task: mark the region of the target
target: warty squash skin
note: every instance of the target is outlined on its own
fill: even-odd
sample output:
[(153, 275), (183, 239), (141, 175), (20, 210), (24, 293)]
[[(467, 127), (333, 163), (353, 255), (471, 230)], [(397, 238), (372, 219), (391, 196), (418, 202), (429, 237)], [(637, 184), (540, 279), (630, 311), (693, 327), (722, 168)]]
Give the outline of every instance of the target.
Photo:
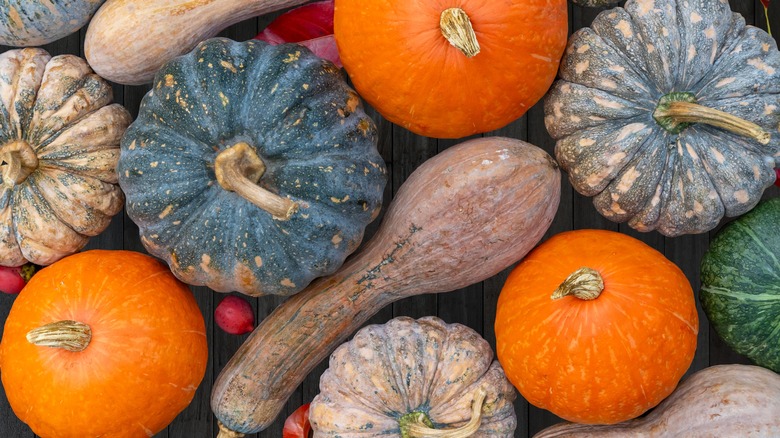
[(687, 379), (663, 402), (646, 416), (639, 419), (614, 425), (587, 425), (562, 423), (541, 431), (533, 438), (662, 438), (666, 437), (683, 438), (777, 438), (780, 433), (780, 376), (764, 368), (748, 365), (717, 365), (696, 372)]
[(775, 40), (762, 30), (745, 24), (745, 19), (730, 10), (728, 1), (702, 0), (628, 0), (624, 7), (601, 12), (589, 28), (580, 29), (570, 39), (557, 80), (545, 101), (545, 122), (550, 135), (557, 140), (556, 157), (578, 193), (592, 197), (596, 209), (609, 220), (627, 223), (639, 231), (657, 230), (667, 236), (702, 233), (713, 229), (723, 217), (743, 215), (757, 204), (764, 190), (775, 182), (775, 170), (780, 152), (780, 57)]
[[(139, 115), (122, 140), (122, 153), (118, 164), (119, 182), (127, 197), (127, 213), (140, 228), (142, 242), (149, 252), (167, 261), (175, 275), (188, 284), (205, 285), (219, 292), (237, 291), (249, 295), (291, 295), (303, 289), (313, 278), (334, 272), (360, 243), (366, 226), (379, 214), (386, 177), (385, 165), (377, 150), (377, 135), (374, 123), (364, 112), (359, 99), (335, 66), (296, 44), (272, 46), (260, 41), (237, 42), (217, 37), (200, 44), (194, 51), (169, 63), (158, 72), (153, 89), (144, 97)], [(255, 199), (257, 191), (272, 199), (268, 206)]]
[(129, 251), (90, 250), (67, 257), (37, 273), (15, 300), (5, 323), (0, 349), (0, 368), (3, 386), (13, 412), (39, 436), (49, 438), (148, 438), (165, 428), (192, 400), (206, 370), (208, 355), (205, 322), (192, 293), (186, 285), (178, 281), (161, 262), (147, 255)]
[(82, 248), (91, 236), (97, 235), (108, 226), (112, 217), (123, 208), (124, 197), (117, 183), (116, 166), (119, 155), (119, 142), (132, 117), (121, 105), (112, 104), (112, 90), (109, 84), (93, 73), (85, 61), (71, 54), (51, 58), (45, 50), (28, 48), (0, 53), (0, 160), (5, 163), (0, 172), (0, 266), (20, 266), (28, 261), (40, 265), (47, 265)]
[(574, 4), (585, 7), (603, 7), (616, 5), (620, 0), (571, 0)]
[(234, 437), (263, 430), (273, 422), (291, 394), (316, 365), (374, 314), (387, 305), (408, 296), (451, 291), (489, 278), (522, 258), (540, 240), (551, 224), (560, 200), (560, 174), (553, 159), (541, 149), (519, 140), (496, 137), (487, 137), (468, 141), (447, 149), (424, 163), (405, 181), (390, 205), (376, 234), (332, 276), (319, 279), (275, 309), (254, 331), (222, 371), (213, 386), (211, 406), (223, 429), (221, 437)]
[(69, 35), (81, 29), (105, 0), (3, 0), (0, 4), (0, 45), (19, 47), (37, 46), (47, 44)]
[(108, 0), (99, 10), (90, 22), (84, 42), (85, 57), (93, 68), (104, 78), (124, 85), (139, 85), (149, 83), (154, 79), (155, 74), (162, 66), (176, 57), (188, 53), (200, 42), (215, 36), (222, 30), (233, 24), (264, 14), (302, 4), (309, 0)]
[[(468, 427), (472, 437), (513, 437), (517, 422), (513, 402), (516, 392), (493, 355), (490, 345), (472, 329), (459, 324), (447, 324), (437, 317), (425, 317), (417, 320), (400, 316), (384, 324), (364, 327), (348, 342), (336, 349), (330, 357), (329, 367), (320, 378), (320, 392), (311, 403), (309, 417), (315, 437), (364, 437), (369, 430), (372, 436), (416, 436), (409, 429), (414, 424), (423, 430), (433, 429), (439, 432), (456, 430)], [(480, 413), (473, 417), (474, 408)]]
[(718, 335), (735, 351), (746, 356), (761, 366), (780, 372), (780, 246), (780, 198), (773, 198), (762, 202), (750, 212), (727, 225), (716, 234), (701, 262), (701, 285), (700, 298), (703, 309)]

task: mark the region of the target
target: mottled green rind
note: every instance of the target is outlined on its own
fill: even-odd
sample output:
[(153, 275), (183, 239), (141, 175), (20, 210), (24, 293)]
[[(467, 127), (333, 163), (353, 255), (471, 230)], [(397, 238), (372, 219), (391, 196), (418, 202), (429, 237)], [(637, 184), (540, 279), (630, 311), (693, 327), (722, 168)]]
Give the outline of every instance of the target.
[(754, 210), (725, 227), (716, 235), (703, 259), (701, 270), (702, 286), (700, 297), (704, 311), (718, 334), (734, 351), (746, 356), (761, 366), (780, 373), (780, 197), (761, 202)]
[(0, 0), (0, 44), (18, 47), (27, 47), (47, 44), (71, 34), (82, 28), (105, 0)]
[[(218, 291), (237, 291), (250, 295), (291, 295), (302, 289), (314, 278), (333, 273), (362, 240), (364, 229), (378, 214), (386, 181), (386, 166), (377, 151), (376, 127), (358, 104), (357, 95), (346, 84), (339, 69), (298, 45), (272, 46), (260, 41), (241, 43), (217, 37), (200, 44), (192, 52), (167, 63), (158, 73), (152, 90), (144, 97), (138, 118), (123, 138), (118, 171), (120, 184), (127, 197), (127, 212), (140, 229), (143, 245), (154, 255), (166, 260), (173, 271), (184, 283), (204, 285)], [(258, 185), (300, 204), (300, 209), (288, 220), (278, 220), (232, 191), (224, 190), (215, 179), (214, 160), (218, 153), (240, 142), (248, 143), (268, 167)]]

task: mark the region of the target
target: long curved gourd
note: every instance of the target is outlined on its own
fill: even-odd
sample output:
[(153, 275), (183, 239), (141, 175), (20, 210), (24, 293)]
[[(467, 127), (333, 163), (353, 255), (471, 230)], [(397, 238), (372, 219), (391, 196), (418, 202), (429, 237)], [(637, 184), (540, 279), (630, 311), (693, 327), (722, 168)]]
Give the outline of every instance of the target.
[(306, 0), (108, 0), (95, 15), (89, 25), (84, 45), (86, 57), (93, 69), (104, 78), (124, 85), (138, 85), (151, 82), (156, 71), (168, 61), (193, 49), (198, 43), (211, 37), (233, 24), (263, 14), (305, 3)]
[(664, 437), (687, 438), (707, 438), (740, 437), (772, 438), (780, 436), (780, 376), (764, 368), (748, 365), (718, 365), (699, 371), (686, 380), (661, 404), (643, 418), (613, 425), (590, 425), (562, 423), (541, 431), (533, 438), (660, 438)]
[(5, 0), (0, 3), (0, 44), (17, 47), (26, 47), (42, 45), (55, 41), (79, 30), (87, 23), (92, 15), (105, 0)]
[(742, 16), (730, 10), (729, 1), (701, 0), (628, 0), (624, 6), (601, 12), (589, 27), (578, 30), (571, 38), (559, 72), (561, 79), (554, 84), (545, 101), (545, 123), (550, 134), (556, 141), (556, 157), (574, 187), (581, 195), (592, 196), (596, 209), (609, 220), (625, 223), (641, 232), (655, 230), (667, 236), (703, 233), (715, 228), (723, 217), (740, 216), (753, 208), (776, 179), (775, 168), (780, 160), (780, 55), (775, 40), (763, 30), (746, 24)]
[(446, 150), (425, 163), (408, 178), (387, 211), (381, 227), (360, 253), (347, 261), (335, 275), (319, 279), (284, 303), (262, 322), (222, 371), (212, 390), (212, 408), (222, 425), (220, 437), (233, 437), (262, 430), (272, 423), (292, 392), (311, 370), (369, 318), (386, 305), (402, 298), (415, 295), (451, 291), (489, 278), (519, 260), (539, 241), (550, 225), (560, 200), (560, 174), (554, 161), (542, 150), (519, 140), (499, 138), (474, 139)]

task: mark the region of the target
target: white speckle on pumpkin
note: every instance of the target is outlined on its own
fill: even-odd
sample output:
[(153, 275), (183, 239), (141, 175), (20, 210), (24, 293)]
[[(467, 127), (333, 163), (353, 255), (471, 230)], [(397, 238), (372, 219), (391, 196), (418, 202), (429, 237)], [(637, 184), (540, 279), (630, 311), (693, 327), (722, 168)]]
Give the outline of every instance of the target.
[(690, 144), (686, 143), (686, 149), (689, 155), (694, 159), (698, 159), (698, 155), (695, 150)]
[(689, 181), (693, 182), (693, 174), (691, 170), (689, 168), (686, 172), (686, 177), (687, 177)]
[(716, 35), (716, 32), (713, 26), (711, 24), (711, 26), (707, 28), (704, 32), (705, 37), (709, 39), (714, 39)]
[(624, 152), (619, 152), (610, 156), (610, 157), (606, 163), (610, 166), (614, 166), (619, 163), (624, 159), (626, 158), (627, 154)]
[(655, 5), (653, 0), (637, 0), (635, 3), (638, 9), (639, 16), (643, 16), (647, 14), (652, 10)]
[(254, 259), (255, 265), (259, 268), (263, 266), (263, 261), (261, 257), (259, 256), (255, 256)]
[(599, 116), (591, 115), (592, 116), (588, 116), (588, 119), (592, 121), (602, 121), (607, 120), (604, 118)]
[(638, 170), (637, 172), (635, 165), (625, 172), (621, 178), (619, 183), (617, 186), (617, 191), (624, 193), (631, 189), (636, 180), (641, 174)]
[(758, 58), (752, 58), (747, 61), (747, 64), (769, 75), (773, 75), (775, 73), (775, 69), (767, 64), (762, 59)]
[(611, 205), (611, 209), (615, 214), (619, 214), (621, 215), (626, 213), (626, 211), (622, 209), (618, 203), (617, 202), (613, 202)]
[(685, 217), (689, 219), (693, 217), (695, 215), (694, 212), (695, 211), (689, 210), (685, 212)]
[(159, 163), (156, 161), (151, 163), (150, 162), (150, 166), (153, 168), (156, 168), (157, 167)]
[(618, 73), (622, 73), (625, 72), (626, 69), (622, 66), (618, 65), (611, 65), (607, 68), (610, 70)]
[(343, 240), (343, 238), (338, 234), (337, 234), (333, 236), (331, 240), (332, 244), (336, 247), (340, 246), (339, 245)]
[(777, 108), (777, 106), (773, 105), (765, 104), (764, 111), (764, 115), (768, 115), (768, 116), (773, 114)]
[(617, 83), (612, 80), (606, 78), (601, 80), (601, 86), (606, 89), (613, 90), (617, 88)]
[(484, 160), (483, 160), (481, 164), (484, 165), (489, 165), (493, 163), (491, 160), (486, 159)]
[(555, 61), (551, 58), (547, 56), (540, 55), (538, 54), (532, 53), (529, 55), (533, 58), (541, 60), (547, 62), (552, 62)]
[(586, 71), (589, 67), (589, 62), (590, 61), (586, 60), (576, 64), (575, 69), (576, 74), (581, 74)]
[(221, 60), (220, 63), (220, 65), (226, 69), (231, 71), (233, 73), (237, 73), (237, 70), (235, 66), (231, 63), (225, 60)]
[(624, 140), (630, 136), (642, 131), (648, 126), (643, 123), (633, 123), (624, 126), (619, 133), (615, 141), (620, 142)]
[(702, 17), (701, 15), (700, 15), (695, 11), (691, 13), (690, 17), (690, 21), (695, 24), (701, 22), (703, 18)]
[(225, 107), (229, 104), (229, 99), (221, 92), (219, 92), (219, 95), (224, 108)]
[(136, 140), (133, 140), (129, 146), (128, 147), (129, 150), (135, 150), (136, 148)]
[(308, 90), (309, 88), (309, 84), (305, 83), (302, 86), (304, 90)]
[(713, 189), (709, 192), (708, 197), (709, 199), (714, 200), (718, 198), (719, 196), (716, 190), (714, 189)]
[(553, 105), (553, 111), (555, 118), (559, 118), (557, 119), (563, 118), (562, 107), (562, 103), (556, 101)]
[(763, 43), (762, 46), (762, 51), (767, 52), (770, 50), (770, 44), (766, 43)]
[(288, 287), (295, 288), (296, 286), (289, 278), (285, 278), (279, 283), (283, 286)]
[(331, 197), (330, 199), (332, 203), (339, 204), (345, 202), (350, 199), (349, 195), (346, 195), (344, 198), (340, 199), (336, 197)]
[(207, 271), (209, 270), (210, 256), (207, 254), (202, 254), (201, 258), (201, 262), (200, 266), (203, 271)]
[(647, 45), (646, 43), (646, 49), (648, 53), (654, 53), (655, 51), (655, 46), (652, 44), (648, 43)]
[(716, 83), (715, 87), (718, 88), (728, 85), (734, 82), (735, 82), (736, 78), (735, 77), (731, 77), (729, 78), (725, 78)]
[(734, 193), (734, 199), (738, 202), (743, 204), (748, 202), (749, 200), (749, 196), (746, 190), (742, 189), (744, 190), (739, 190), (735, 192)]
[(632, 38), (633, 36), (633, 32), (631, 28), (631, 25), (625, 20), (620, 20), (616, 25), (615, 27), (622, 33), (625, 38)]
[(128, 178), (129, 176), (129, 172), (127, 169), (125, 172), (125, 177)]
[(583, 45), (577, 48), (576, 52), (580, 54), (583, 54), (589, 51), (590, 47), (591, 46), (587, 44), (583, 44)]
[(584, 147), (588, 147), (593, 145), (597, 142), (595, 140), (588, 138), (583, 138), (579, 140), (578, 145)]
[(579, 117), (575, 115), (572, 115), (571, 114), (570, 119), (573, 123), (580, 123), (582, 119)]
[(621, 103), (599, 97), (594, 97), (593, 99), (596, 104), (603, 107), (613, 109), (621, 109), (625, 107), (621, 104)]
[(759, 167), (755, 165), (752, 167), (754, 174), (754, 178), (757, 182), (758, 181), (761, 179), (761, 172)]
[(508, 149), (502, 149), (496, 152), (500, 155), (497, 156), (502, 160), (505, 160), (511, 157), (510, 156)]
[(177, 226), (181, 224), (181, 221), (174, 221), (171, 223), (175, 226)]
[(661, 32), (664, 37), (668, 37), (669, 36), (669, 32), (667, 28), (666, 27), (662, 27)]
[(687, 61), (690, 62), (694, 59), (697, 53), (696, 48), (694, 45), (690, 45), (688, 49), (687, 57)]
[(719, 164), (723, 164), (725, 162), (725, 158), (722, 153), (720, 153), (717, 149), (713, 148), (710, 148), (711, 152)]

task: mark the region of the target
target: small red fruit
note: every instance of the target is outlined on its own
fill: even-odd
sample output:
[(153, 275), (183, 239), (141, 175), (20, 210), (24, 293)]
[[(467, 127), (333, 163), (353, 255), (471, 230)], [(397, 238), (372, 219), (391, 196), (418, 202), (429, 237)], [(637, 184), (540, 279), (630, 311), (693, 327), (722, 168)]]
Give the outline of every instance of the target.
[(0, 267), (0, 291), (9, 294), (18, 294), (23, 288), (32, 276), (34, 275), (38, 268), (37, 266), (30, 263), (17, 267)]
[(311, 426), (309, 420), (309, 412), (310, 404), (307, 403), (301, 406), (286, 419), (283, 429), (283, 438), (308, 438), (311, 430)]
[(254, 329), (254, 313), (252, 308), (248, 301), (237, 296), (229, 295), (224, 298), (215, 309), (215, 320), (217, 324), (221, 329), (230, 334), (240, 335), (250, 332)]
[(780, 168), (775, 168), (776, 175), (776, 179), (775, 184), (776, 186), (780, 187)]

